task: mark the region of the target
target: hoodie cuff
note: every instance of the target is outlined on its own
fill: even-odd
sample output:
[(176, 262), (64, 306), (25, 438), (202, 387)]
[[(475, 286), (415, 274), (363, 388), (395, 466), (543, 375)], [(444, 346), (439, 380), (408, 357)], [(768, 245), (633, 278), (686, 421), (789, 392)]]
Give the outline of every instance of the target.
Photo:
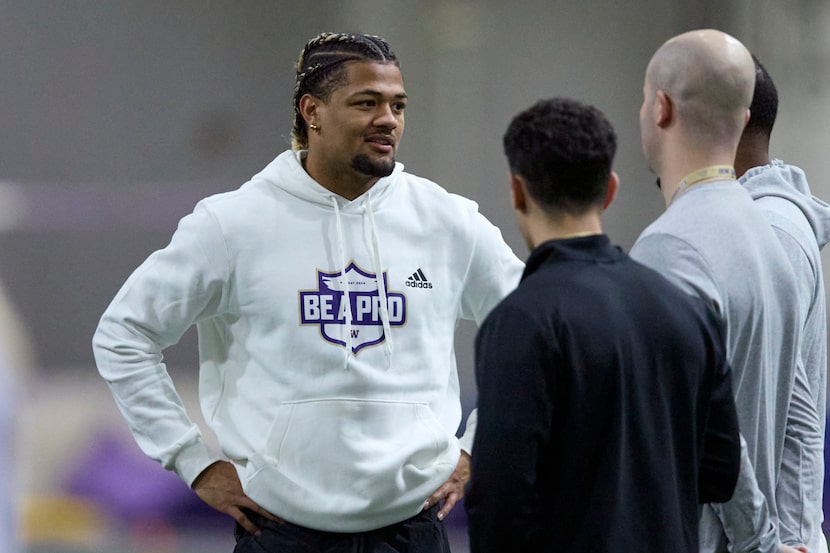
[(222, 457), (211, 451), (202, 440), (200, 440), (192, 445), (185, 448), (180, 451), (176, 458), (173, 469), (176, 474), (190, 487), (195, 479), (209, 466), (217, 461), (222, 460)]

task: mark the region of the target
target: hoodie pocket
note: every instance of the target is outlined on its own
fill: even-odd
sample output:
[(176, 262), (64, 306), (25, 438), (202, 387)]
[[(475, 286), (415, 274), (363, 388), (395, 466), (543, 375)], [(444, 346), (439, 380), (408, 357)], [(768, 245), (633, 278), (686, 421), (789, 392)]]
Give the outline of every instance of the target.
[(264, 450), (250, 459), (252, 465), (245, 487), (252, 499), (266, 494), (282, 508), (295, 512), (343, 514), (371, 511), (417, 511), (426, 497), (445, 481), (455, 466), (459, 454), (457, 440), (440, 423), (425, 403), (339, 399), (281, 403), (270, 429)]

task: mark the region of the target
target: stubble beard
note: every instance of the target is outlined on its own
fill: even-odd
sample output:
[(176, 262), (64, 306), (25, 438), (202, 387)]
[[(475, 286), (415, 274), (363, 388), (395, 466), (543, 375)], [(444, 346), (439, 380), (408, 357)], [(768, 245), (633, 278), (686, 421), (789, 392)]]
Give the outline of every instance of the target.
[(351, 166), (355, 170), (361, 173), (372, 177), (376, 177), (380, 178), (388, 176), (393, 172), (395, 165), (394, 159), (386, 159), (378, 161), (374, 161), (366, 154), (358, 154), (352, 158)]

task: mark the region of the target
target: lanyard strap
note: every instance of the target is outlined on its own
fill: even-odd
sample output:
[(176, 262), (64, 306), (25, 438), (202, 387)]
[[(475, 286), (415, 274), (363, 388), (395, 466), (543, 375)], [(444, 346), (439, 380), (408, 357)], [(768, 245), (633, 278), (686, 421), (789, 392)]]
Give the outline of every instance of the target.
[(714, 179), (723, 180), (733, 180), (737, 177), (734, 168), (729, 165), (712, 165), (696, 170), (688, 174), (682, 179), (672, 197), (672, 201), (690, 187), (705, 181)]

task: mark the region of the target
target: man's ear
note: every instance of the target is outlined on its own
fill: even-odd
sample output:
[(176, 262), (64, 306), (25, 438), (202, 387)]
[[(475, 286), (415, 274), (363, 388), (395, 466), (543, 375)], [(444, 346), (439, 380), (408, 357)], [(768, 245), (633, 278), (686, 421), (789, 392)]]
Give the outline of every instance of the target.
[(527, 211), (527, 203), (525, 185), (524, 181), (520, 176), (510, 173), (509, 178), (510, 183), (512, 204), (514, 209), (523, 213)]
[(308, 125), (309, 124), (318, 124), (319, 112), (321, 101), (311, 94), (304, 94), (299, 101), (299, 109), (300, 113)]
[(654, 109), (656, 110), (655, 119), (657, 126), (661, 128), (665, 128), (671, 124), (675, 116), (673, 102), (669, 96), (663, 90), (657, 90), (655, 97), (655, 102)]
[(615, 197), (619, 187), (619, 178), (616, 172), (611, 171), (609, 178), (608, 183), (606, 194), (602, 206), (602, 211), (606, 210), (613, 201)]

